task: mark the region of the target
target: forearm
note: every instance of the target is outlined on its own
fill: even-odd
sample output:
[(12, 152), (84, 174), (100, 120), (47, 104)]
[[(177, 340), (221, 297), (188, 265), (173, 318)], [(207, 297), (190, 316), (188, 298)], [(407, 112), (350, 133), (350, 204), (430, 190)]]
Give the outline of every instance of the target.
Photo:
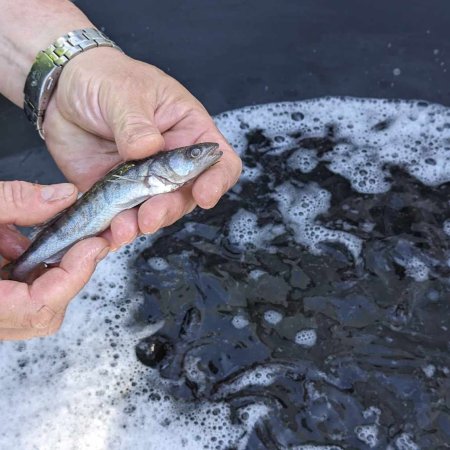
[(46, 48), (59, 37), (75, 29), (88, 28), (93, 26), (87, 17), (71, 2), (67, 0), (0, 0), (0, 93), (19, 106), (23, 106), (23, 89), (27, 75), (38, 52)]

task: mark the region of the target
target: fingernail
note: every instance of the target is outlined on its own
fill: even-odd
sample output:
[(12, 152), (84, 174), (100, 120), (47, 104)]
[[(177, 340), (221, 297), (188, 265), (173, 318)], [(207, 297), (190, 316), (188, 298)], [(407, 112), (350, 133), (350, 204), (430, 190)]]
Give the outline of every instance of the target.
[(76, 189), (74, 185), (69, 183), (63, 183), (59, 184), (52, 185), (46, 186), (41, 187), (41, 197), (45, 202), (49, 202), (61, 200), (65, 199), (73, 195)]
[(99, 262), (105, 258), (109, 252), (110, 248), (109, 247), (105, 247), (102, 251), (100, 251), (96, 258), (96, 262), (98, 263)]

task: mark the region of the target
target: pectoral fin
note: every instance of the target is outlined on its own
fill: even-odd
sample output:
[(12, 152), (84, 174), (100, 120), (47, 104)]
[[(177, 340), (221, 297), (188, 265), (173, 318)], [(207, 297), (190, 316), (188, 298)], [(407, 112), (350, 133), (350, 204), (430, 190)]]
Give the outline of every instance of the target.
[(47, 265), (58, 264), (62, 259), (65, 254), (69, 249), (72, 246), (69, 246), (67, 247), (53, 255), (46, 259), (44, 262)]

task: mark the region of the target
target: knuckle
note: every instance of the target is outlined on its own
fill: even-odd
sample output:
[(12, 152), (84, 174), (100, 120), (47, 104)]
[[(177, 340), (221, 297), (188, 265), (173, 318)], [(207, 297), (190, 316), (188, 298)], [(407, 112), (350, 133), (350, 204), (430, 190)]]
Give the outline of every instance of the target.
[(49, 328), (53, 321), (57, 313), (49, 307), (47, 305), (43, 305), (39, 310), (31, 315), (29, 321), (30, 319), (31, 328), (38, 330), (45, 330)]
[(23, 209), (26, 204), (26, 183), (22, 181), (16, 181), (0, 182), (0, 209), (9, 208), (10, 211), (16, 209)]

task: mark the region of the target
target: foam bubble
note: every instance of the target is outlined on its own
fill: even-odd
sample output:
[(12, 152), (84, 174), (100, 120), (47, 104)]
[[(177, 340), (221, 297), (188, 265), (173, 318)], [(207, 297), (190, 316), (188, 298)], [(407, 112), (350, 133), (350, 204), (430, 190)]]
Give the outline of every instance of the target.
[(319, 224), (316, 220), (317, 216), (329, 210), (331, 194), (326, 190), (321, 188), (315, 183), (310, 183), (297, 188), (291, 183), (287, 182), (277, 187), (275, 192), (274, 197), (278, 202), (279, 208), (284, 220), (291, 228), (295, 235), (296, 241), (304, 245), (314, 254), (321, 254), (319, 244), (323, 242), (338, 242), (345, 246), (353, 256), (356, 261), (360, 254), (362, 246), (362, 241), (358, 238), (344, 231), (334, 230), (329, 229)]
[(288, 165), (293, 168), (299, 170), (304, 173), (308, 173), (315, 169), (319, 161), (314, 150), (304, 149), (299, 149), (290, 156), (288, 160)]
[(407, 261), (405, 267), (407, 275), (419, 282), (425, 281), (429, 279), (429, 269), (427, 265), (422, 261), (416, 257), (412, 257), (411, 259)]
[(243, 249), (247, 248), (248, 246), (261, 247), (272, 240), (276, 236), (282, 233), (284, 229), (282, 226), (267, 225), (263, 227), (258, 227), (258, 219), (256, 215), (248, 211), (241, 209), (232, 217), (229, 226), (229, 230), (228, 239), (234, 244)]
[(238, 329), (241, 329), (246, 327), (249, 323), (249, 321), (245, 316), (241, 315), (237, 315), (233, 317), (232, 322), (233, 326)]
[[(216, 117), (216, 123), (227, 138), (240, 154), (245, 150), (247, 129), (264, 129), (266, 138), (271, 141), (271, 148), (282, 148), (302, 147), (302, 143), (315, 138), (327, 138), (332, 133), (330, 140), (333, 144), (332, 149), (320, 155), (315, 150), (306, 157), (311, 161), (305, 164), (306, 171), (314, 158), (328, 163), (330, 169), (348, 179), (354, 189), (359, 192), (372, 194), (386, 192), (391, 186), (390, 168), (398, 166), (426, 185), (435, 186), (450, 181), (450, 111), (443, 106), (419, 101), (395, 101), (379, 99), (335, 98), (322, 98), (307, 101), (278, 103), (250, 107), (225, 113)], [(275, 138), (280, 135), (287, 136), (282, 143), (277, 143)], [(290, 161), (300, 169), (299, 164), (296, 156)], [(245, 120), (245, 127), (240, 127)]]
[(315, 330), (313, 329), (306, 329), (298, 332), (295, 336), (295, 343), (301, 346), (306, 347), (310, 347), (314, 346), (317, 340), (317, 335)]
[(157, 271), (162, 271), (166, 270), (169, 266), (169, 265), (165, 259), (160, 257), (150, 257), (147, 262), (149, 266), (153, 269)]
[(227, 384), (223, 384), (218, 390), (217, 396), (220, 398), (227, 395), (234, 394), (249, 386), (268, 386), (274, 382), (277, 375), (285, 370), (285, 367), (274, 364), (267, 366), (259, 367), (250, 369), (241, 374), (234, 380)]
[(395, 439), (395, 444), (397, 448), (397, 450), (420, 450), (419, 446), (413, 441), (411, 435), (408, 433), (403, 433)]
[(422, 369), (424, 373), (428, 378), (432, 378), (435, 374), (436, 370), (436, 368), (433, 364), (429, 364), (426, 366), (422, 367)]
[(275, 325), (279, 323), (283, 319), (283, 315), (279, 312), (274, 310), (269, 310), (264, 312), (264, 320), (269, 323), (273, 325)]
[(378, 441), (378, 429), (377, 425), (371, 424), (373, 425), (360, 425), (355, 428), (355, 433), (358, 439), (366, 444), (371, 448), (377, 447)]

